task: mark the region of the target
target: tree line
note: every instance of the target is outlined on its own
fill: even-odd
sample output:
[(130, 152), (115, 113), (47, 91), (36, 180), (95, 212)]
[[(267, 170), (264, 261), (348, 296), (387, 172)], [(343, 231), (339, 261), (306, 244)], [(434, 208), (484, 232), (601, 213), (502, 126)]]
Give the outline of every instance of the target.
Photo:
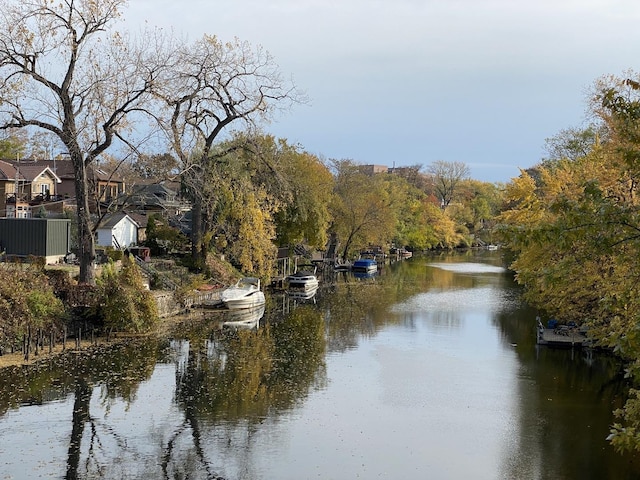
[[(623, 77), (607, 76), (597, 80), (590, 92), (589, 109), (593, 123), (583, 128), (568, 128), (547, 141), (548, 157), (532, 168), (526, 170), (506, 186), (504, 209), (497, 220), (500, 237), (514, 253), (516, 259), (511, 266), (518, 282), (524, 285), (527, 301), (552, 317), (586, 326), (598, 345), (613, 350), (625, 360), (626, 373), (636, 387), (640, 380), (640, 308), (638, 260), (640, 253), (640, 206), (638, 194), (640, 183), (640, 85), (636, 73), (630, 72)], [(617, 412), (619, 422), (612, 426), (610, 441), (619, 449), (640, 450), (640, 392), (636, 388), (631, 389), (625, 406)]]
[[(344, 254), (363, 241), (381, 241), (393, 236), (391, 230), (398, 228), (419, 248), (436, 244), (451, 245), (462, 242), (464, 234), (427, 203), (423, 211), (424, 198), (411, 194), (406, 211), (415, 223), (431, 224), (421, 231), (411, 226), (411, 222), (389, 214), (409, 193), (401, 185), (378, 196), (380, 181), (371, 181), (373, 187), (348, 201), (332, 194), (364, 185), (346, 161), (331, 163), (338, 182), (334, 190), (327, 166), (282, 141), (260, 134), (260, 125), (272, 118), (275, 112), (306, 101), (304, 92), (284, 78), (272, 56), (262, 48), (237, 39), (226, 42), (208, 34), (191, 42), (159, 29), (149, 29), (137, 37), (118, 29), (118, 18), (125, 13), (126, 0), (106, 0), (51, 3), (47, 0), (5, 2), (0, 27), (0, 130), (26, 129), (39, 135), (36, 151), (42, 150), (42, 136), (70, 157), (75, 173), (76, 210), (81, 283), (94, 284), (96, 218), (91, 213), (96, 201), (91, 172), (98, 162), (137, 164), (144, 158), (158, 161), (168, 176), (179, 179), (193, 206), (191, 225), (191, 247), (194, 266), (203, 268), (213, 243), (224, 244), (241, 269), (263, 272), (272, 258), (274, 237), (281, 244), (303, 237), (312, 244), (321, 245), (332, 228), (346, 236)], [(469, 170), (462, 164), (448, 164), (448, 182), (432, 184), (442, 207), (450, 205), (454, 178), (462, 179)], [(368, 232), (366, 227), (377, 223), (378, 233)], [(360, 214), (347, 225), (341, 218)], [(364, 202), (370, 207), (368, 212), (362, 212)]]

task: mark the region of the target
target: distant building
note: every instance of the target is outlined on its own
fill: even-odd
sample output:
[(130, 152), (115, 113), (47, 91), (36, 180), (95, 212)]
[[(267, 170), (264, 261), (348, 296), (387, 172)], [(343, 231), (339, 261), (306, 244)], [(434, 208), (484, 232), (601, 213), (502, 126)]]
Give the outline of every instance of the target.
[[(62, 212), (64, 207), (75, 208), (75, 170), (70, 159), (41, 160), (23, 159), (21, 160), (8, 160), (0, 161), (0, 216), (18, 216), (23, 211), (23, 217), (32, 216), (42, 205), (48, 211)], [(108, 204), (125, 192), (125, 184), (123, 180), (95, 166), (90, 166), (87, 170), (88, 177), (95, 185), (96, 198), (104, 205)], [(27, 201), (29, 209), (25, 210), (26, 205), (16, 205), (15, 213), (11, 210), (12, 215), (6, 213), (6, 206), (1, 203), (12, 198), (11, 194), (15, 189), (11, 184), (18, 185), (18, 193)], [(92, 212), (97, 207), (93, 201), (90, 205)]]
[(372, 176), (376, 174), (385, 173), (389, 173), (389, 167), (382, 165), (363, 165), (360, 167), (360, 171), (365, 174)]
[(117, 199), (116, 204), (118, 208), (140, 213), (151, 213), (156, 212), (167, 218), (172, 218), (179, 217), (191, 209), (191, 204), (180, 197), (179, 193), (162, 183), (154, 184), (142, 184), (131, 187), (130, 191), (122, 195)]

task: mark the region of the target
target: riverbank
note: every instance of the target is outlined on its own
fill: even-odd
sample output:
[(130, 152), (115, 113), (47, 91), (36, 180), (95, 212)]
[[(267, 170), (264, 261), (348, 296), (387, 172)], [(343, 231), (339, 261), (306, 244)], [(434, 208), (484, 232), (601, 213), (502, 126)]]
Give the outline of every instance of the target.
[(119, 332), (114, 333), (109, 336), (96, 336), (80, 341), (78, 347), (75, 339), (69, 339), (64, 345), (61, 341), (51, 348), (47, 345), (40, 349), (37, 355), (32, 350), (27, 361), (22, 352), (0, 354), (0, 369), (10, 367), (34, 365), (41, 362), (45, 362), (63, 354), (82, 354), (91, 353), (92, 349), (99, 349), (136, 338), (168, 335), (182, 324), (205, 314), (197, 309), (185, 311), (181, 309), (179, 313), (160, 317), (156, 326), (149, 332), (136, 334)]
[(31, 352), (28, 360), (25, 361), (24, 354), (20, 352), (12, 353), (6, 353), (0, 356), (0, 369), (10, 367), (32, 365), (36, 364), (42, 361), (46, 361), (54, 357), (65, 353), (82, 352), (87, 352), (90, 348), (113, 343), (113, 339), (108, 342), (106, 338), (99, 337), (93, 341), (85, 340), (80, 342), (80, 348), (76, 347), (76, 340), (68, 342), (65, 346), (61, 343), (51, 349), (47, 346), (40, 350), (37, 355)]

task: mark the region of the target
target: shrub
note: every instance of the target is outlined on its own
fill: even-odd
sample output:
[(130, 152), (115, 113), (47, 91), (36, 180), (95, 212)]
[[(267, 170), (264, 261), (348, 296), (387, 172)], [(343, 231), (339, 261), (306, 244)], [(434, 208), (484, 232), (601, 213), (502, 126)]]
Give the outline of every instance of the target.
[(123, 256), (121, 269), (117, 270), (115, 265), (112, 261), (104, 267), (100, 276), (97, 280), (100, 301), (99, 302), (101, 312), (105, 325), (108, 329), (126, 332), (142, 332), (147, 331), (154, 326), (158, 319), (157, 307), (154, 299), (149, 291), (144, 287), (140, 270), (130, 256)]
[(0, 264), (0, 346), (14, 341), (29, 329), (45, 329), (60, 326), (66, 317), (62, 302), (55, 296), (54, 291), (42, 269), (36, 265), (12, 263)]

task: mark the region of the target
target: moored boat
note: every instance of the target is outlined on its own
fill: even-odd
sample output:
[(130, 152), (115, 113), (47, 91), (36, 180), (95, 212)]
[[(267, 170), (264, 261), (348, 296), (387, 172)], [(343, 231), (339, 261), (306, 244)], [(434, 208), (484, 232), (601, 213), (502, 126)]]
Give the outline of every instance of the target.
[(256, 307), (265, 303), (265, 295), (260, 289), (260, 280), (255, 277), (243, 277), (234, 285), (224, 290), (221, 294), (221, 300), (226, 307), (230, 309), (235, 309)]
[(362, 258), (353, 262), (352, 269), (353, 272), (364, 273), (372, 273), (377, 271), (377, 263), (374, 259)]
[(306, 291), (318, 289), (319, 282), (315, 274), (315, 266), (312, 271), (307, 269), (299, 270), (295, 273), (286, 277), (285, 280), (287, 291)]

